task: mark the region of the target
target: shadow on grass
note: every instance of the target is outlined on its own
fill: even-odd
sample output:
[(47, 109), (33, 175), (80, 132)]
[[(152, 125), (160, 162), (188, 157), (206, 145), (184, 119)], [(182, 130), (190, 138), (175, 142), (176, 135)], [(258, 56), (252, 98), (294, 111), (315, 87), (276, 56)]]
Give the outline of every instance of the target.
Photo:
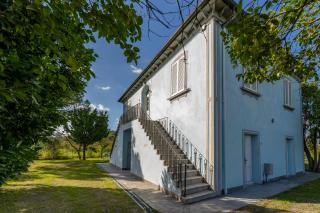
[(47, 186), (39, 185), (35, 188), (26, 188), (17, 190), (15, 189), (10, 189), (0, 190), (0, 212), (75, 212), (141, 212), (141, 210), (120, 188), (95, 188), (68, 186)]
[(317, 180), (313, 181), (312, 181), (308, 183), (301, 185), (290, 190), (280, 194), (272, 197), (272, 199), (288, 202), (295, 203), (314, 203), (319, 204), (320, 202), (320, 192), (319, 194), (320, 188), (320, 179)]
[(37, 166), (32, 174), (28, 173), (24, 175), (23, 179), (25, 180), (30, 179), (34, 179), (39, 178), (50, 175), (54, 175), (55, 177), (60, 178), (74, 180), (98, 180), (106, 177), (107, 175), (98, 169), (95, 164), (99, 162), (105, 162), (105, 161), (98, 160), (82, 161), (72, 160), (68, 160), (64, 161), (43, 161)]
[(289, 211), (280, 209), (272, 208), (265, 207), (252, 204), (249, 205), (244, 208), (242, 208), (235, 212), (248, 213), (282, 213), (291, 212)]
[[(238, 212), (290, 212), (291, 205), (295, 205), (294, 209), (301, 213), (305, 211), (312, 212), (317, 212), (318, 210), (313, 209), (316, 205), (320, 204), (320, 192), (319, 194), (320, 186), (320, 179), (318, 179), (299, 186), (277, 195), (268, 198), (267, 206), (263, 206), (264, 204), (261, 205), (251, 204), (238, 210)], [(290, 210), (277, 209), (273, 209), (273, 206), (279, 206), (279, 205), (286, 209)]]

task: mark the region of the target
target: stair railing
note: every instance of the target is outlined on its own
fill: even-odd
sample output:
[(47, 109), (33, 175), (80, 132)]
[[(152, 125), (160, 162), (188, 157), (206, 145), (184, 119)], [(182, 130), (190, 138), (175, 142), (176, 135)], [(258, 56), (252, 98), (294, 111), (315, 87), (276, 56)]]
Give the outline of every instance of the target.
[(158, 151), (162, 158), (168, 166), (168, 171), (171, 171), (173, 180), (175, 180), (177, 184), (177, 187), (181, 189), (181, 195), (186, 197), (186, 190), (187, 164), (182, 161), (181, 154), (175, 149), (174, 144), (166, 136), (161, 130), (161, 126), (157, 125), (157, 122), (153, 121), (150, 117), (147, 112), (142, 109), (140, 103), (139, 103), (131, 107), (126, 110), (119, 119), (119, 121), (116, 132), (114, 141), (112, 147), (111, 154), (115, 143), (120, 126), (136, 119), (139, 119), (139, 121), (149, 135), (151, 142), (155, 147)]
[(164, 118), (158, 120), (158, 121), (163, 127), (179, 147), (200, 173), (200, 174), (207, 182), (211, 187), (213, 190), (214, 188), (214, 167), (201, 152), (200, 152), (198, 147), (190, 142), (190, 141), (172, 121), (166, 117)]
[(115, 142), (117, 138), (120, 126), (123, 124), (125, 124), (133, 120), (138, 119), (139, 115), (140, 107), (141, 109), (141, 104), (139, 103), (135, 105), (131, 107), (130, 107), (120, 116), (119, 121), (117, 125), (117, 128), (115, 133), (115, 137), (114, 137), (110, 154), (111, 157), (113, 151)]
[(120, 118), (120, 120), (119, 120), (121, 124), (123, 124), (127, 123), (136, 119), (138, 119), (139, 115), (140, 107), (141, 109), (141, 104), (139, 103), (135, 105), (128, 108), (123, 114)]
[(156, 122), (151, 119), (147, 112), (140, 108), (139, 116), (139, 120), (142, 125), (146, 131), (151, 140), (151, 142), (162, 157), (162, 158), (168, 166), (168, 171), (172, 172), (172, 178), (177, 182), (177, 187), (181, 189), (181, 195), (184, 196), (186, 195), (187, 164), (183, 162), (182, 158), (181, 153), (179, 153), (174, 144), (168, 138), (161, 129), (162, 127)]

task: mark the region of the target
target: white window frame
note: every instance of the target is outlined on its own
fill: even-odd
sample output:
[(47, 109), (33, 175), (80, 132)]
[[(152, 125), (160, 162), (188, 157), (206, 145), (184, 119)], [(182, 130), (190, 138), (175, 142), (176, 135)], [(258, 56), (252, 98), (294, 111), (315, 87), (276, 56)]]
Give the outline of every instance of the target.
[[(174, 96), (186, 90), (187, 86), (187, 80), (186, 82), (187, 76), (186, 58), (183, 53), (181, 56), (177, 57), (171, 65), (171, 88), (170, 92), (171, 96)], [(179, 76), (181, 76), (181, 74), (183, 79), (179, 82)], [(175, 71), (175, 80), (173, 79), (173, 75)], [(182, 84), (181, 88), (179, 88), (179, 83)], [(173, 67), (176, 66), (176, 70), (173, 70)], [(183, 66), (182, 70), (181, 67), (181, 66)], [(183, 72), (182, 74), (180, 73)]]
[(283, 80), (284, 96), (284, 105), (290, 107), (292, 107), (292, 83), (288, 78), (284, 78)]
[[(258, 93), (258, 83), (256, 80), (256, 82), (251, 84), (249, 83), (245, 83), (245, 81), (243, 81), (243, 86), (244, 88), (253, 92)], [(245, 67), (244, 69), (243, 67), (243, 73), (247, 72), (246, 71)]]

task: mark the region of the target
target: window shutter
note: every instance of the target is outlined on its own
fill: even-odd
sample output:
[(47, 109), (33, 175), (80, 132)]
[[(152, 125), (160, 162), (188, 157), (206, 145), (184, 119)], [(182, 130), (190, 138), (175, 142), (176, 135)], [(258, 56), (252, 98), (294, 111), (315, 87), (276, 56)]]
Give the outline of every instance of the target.
[(284, 103), (286, 106), (287, 100), (287, 85), (286, 80), (283, 81), (284, 95)]
[(177, 70), (178, 66), (177, 68), (177, 63), (174, 63), (171, 68), (171, 94), (175, 94), (177, 91)]
[(288, 103), (290, 107), (292, 105), (292, 101), (291, 98), (292, 100), (291, 87), (291, 83), (292, 82), (288, 81)]
[(292, 104), (292, 98), (291, 83), (288, 79), (284, 79), (284, 104), (288, 106), (291, 106)]
[(179, 60), (179, 64), (178, 79), (178, 91), (180, 91), (184, 89), (185, 89), (185, 65), (184, 58), (180, 59)]
[[(249, 83), (245, 83), (244, 81), (243, 86), (244, 87), (252, 91), (253, 91), (257, 92), (258, 88), (258, 82), (255, 82), (251, 84)], [(243, 73), (247, 72), (246, 71), (245, 67), (244, 69), (243, 67)]]
[(256, 91), (257, 91), (257, 82), (256, 82), (252, 84), (251, 85), (251, 90)]

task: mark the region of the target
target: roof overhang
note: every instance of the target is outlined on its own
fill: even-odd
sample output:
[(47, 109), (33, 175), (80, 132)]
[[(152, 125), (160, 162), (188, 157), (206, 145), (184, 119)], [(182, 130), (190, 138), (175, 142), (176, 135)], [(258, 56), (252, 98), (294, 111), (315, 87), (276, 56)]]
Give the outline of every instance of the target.
[(134, 81), (119, 99), (118, 101), (122, 103), (126, 101), (152, 76), (169, 56), (179, 47), (191, 36), (205, 24), (210, 18), (214, 17), (222, 23), (226, 21), (232, 17), (234, 13), (236, 4), (233, 0), (203, 0), (199, 6), (191, 13), (187, 19), (178, 29), (162, 48), (158, 54), (154, 58)]

